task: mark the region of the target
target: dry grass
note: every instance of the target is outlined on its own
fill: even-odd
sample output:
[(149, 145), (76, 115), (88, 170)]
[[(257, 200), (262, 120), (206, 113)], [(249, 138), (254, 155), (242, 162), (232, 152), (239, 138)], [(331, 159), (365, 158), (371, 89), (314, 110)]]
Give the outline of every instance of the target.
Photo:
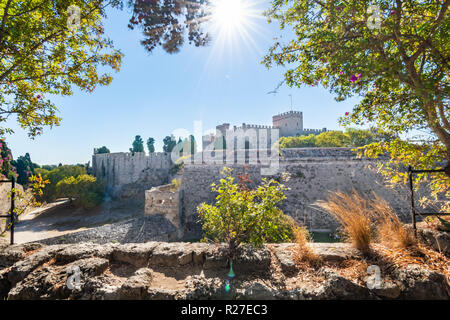
[(315, 267), (320, 265), (322, 261), (321, 257), (315, 253), (309, 244), (311, 240), (311, 236), (306, 227), (302, 226), (303, 227), (297, 227), (293, 229), (296, 245), (294, 254), (294, 258), (298, 265), (305, 263)]
[(412, 230), (406, 228), (402, 222), (399, 219), (397, 215), (390, 207), (387, 202), (376, 194), (374, 194), (374, 199), (369, 203), (373, 209), (373, 214), (377, 221), (377, 237), (380, 243), (382, 243), (389, 247), (397, 249), (414, 249), (417, 245), (417, 241)]
[(368, 202), (355, 191), (350, 194), (346, 194), (341, 192), (336, 192), (329, 195), (326, 201), (319, 201), (317, 205), (328, 211), (342, 226), (346, 235), (351, 239), (353, 245), (362, 252), (366, 253), (370, 252), (370, 244), (372, 240), (371, 216), (371, 210), (369, 207)]

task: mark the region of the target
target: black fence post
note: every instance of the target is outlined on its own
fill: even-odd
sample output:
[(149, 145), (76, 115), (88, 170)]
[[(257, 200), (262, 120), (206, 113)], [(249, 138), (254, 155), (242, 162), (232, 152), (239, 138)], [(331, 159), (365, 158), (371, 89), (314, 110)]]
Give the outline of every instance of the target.
[(410, 190), (411, 206), (411, 215), (413, 228), (415, 236), (417, 236), (416, 221), (415, 207), (414, 200), (413, 184), (412, 177), (412, 167), (410, 166), (408, 166), (408, 170), (409, 186)]
[(16, 177), (12, 176), (11, 183), (11, 209), (10, 216), (11, 221), (10, 238), (10, 244), (13, 245), (14, 243), (14, 236), (15, 216), (15, 178)]

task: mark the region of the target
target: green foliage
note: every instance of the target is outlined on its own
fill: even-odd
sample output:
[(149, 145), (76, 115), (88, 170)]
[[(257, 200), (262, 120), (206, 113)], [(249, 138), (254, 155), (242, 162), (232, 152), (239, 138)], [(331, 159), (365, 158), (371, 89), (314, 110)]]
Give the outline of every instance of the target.
[(143, 140), (140, 135), (136, 135), (138, 136), (135, 136), (135, 139), (132, 144), (132, 148), (129, 149), (133, 154), (137, 152), (144, 152), (144, 145)]
[(174, 136), (172, 135), (170, 136), (166, 136), (163, 140), (163, 152), (169, 153), (172, 152), (172, 151), (176, 145), (177, 144)]
[(25, 186), (29, 183), (29, 179), (34, 173), (36, 166), (31, 160), (29, 153), (26, 153), (25, 156), (19, 156), (16, 160), (12, 160), (11, 163), (16, 169), (18, 174), (17, 181), (20, 184)]
[(61, 165), (52, 170), (48, 171), (44, 169), (36, 169), (36, 173), (41, 173), (44, 179), (50, 181), (50, 184), (46, 186), (41, 197), (42, 201), (50, 202), (56, 200), (59, 196), (57, 190), (57, 185), (59, 181), (66, 179), (64, 178), (72, 177), (76, 178), (80, 175), (86, 175), (86, 169), (84, 166), (76, 165)]
[(97, 148), (97, 154), (101, 154), (110, 153), (110, 150), (105, 146), (101, 146), (103, 147)]
[(155, 152), (155, 146), (154, 148), (155, 139), (151, 137), (149, 138), (148, 138), (147, 142), (147, 146), (149, 153), (150, 154)]
[[(74, 86), (91, 93), (98, 85), (108, 85), (112, 80), (111, 75), (103, 72), (109, 67), (116, 72), (120, 69), (122, 54), (113, 48), (113, 42), (105, 36), (102, 23), (107, 5), (106, 0), (63, 0), (48, 1), (36, 0), (19, 1), (9, 0), (0, 0), (0, 123), (5, 122), (11, 114), (15, 115), (21, 128), (27, 130), (30, 137), (41, 134), (44, 126), (59, 125), (60, 119), (56, 114), (57, 106), (50, 100), (50, 96), (61, 95), (72, 95)], [(68, 28), (68, 8), (71, 4), (80, 7), (80, 24), (78, 28)], [(8, 127), (0, 127), (0, 135), (14, 131)], [(117, 5), (117, 0), (111, 2)]]
[(155, 0), (151, 1), (134, 0), (127, 2), (132, 11), (132, 15), (128, 26), (131, 30), (138, 26), (142, 31), (144, 38), (140, 43), (151, 53), (155, 48), (160, 47), (169, 53), (174, 53), (179, 52), (186, 40), (197, 47), (207, 45), (209, 41), (209, 35), (201, 29), (201, 23), (207, 21), (211, 13), (211, 0), (191, 0), (187, 1), (171, 0)]
[(9, 179), (13, 176), (17, 177), (17, 175), (15, 171), (16, 169), (11, 165), (12, 155), (11, 151), (8, 147), (6, 142), (4, 138), (0, 138), (0, 179)]
[[(371, 123), (388, 134), (399, 135), (416, 129), (429, 131), (434, 140), (426, 148), (435, 155), (441, 156), (440, 161), (447, 159), (447, 174), (450, 178), (450, 109), (448, 105), (450, 90), (449, 73), (450, 45), (450, 20), (448, 16), (449, 1), (384, 1), (380, 0), (346, 1), (273, 0), (271, 8), (265, 13), (269, 20), (277, 20), (283, 28), (288, 26), (294, 29), (293, 39), (276, 40), (263, 62), (268, 67), (275, 65), (286, 66), (285, 81), (289, 86), (320, 85), (337, 95), (336, 100), (341, 101), (352, 96), (361, 96), (362, 100), (339, 120), (343, 125)], [(380, 28), (368, 28), (368, 5), (377, 5), (380, 9)], [(371, 146), (380, 150), (388, 149), (395, 152), (394, 147), (399, 143), (390, 141)], [(425, 167), (429, 158), (413, 152), (408, 157), (417, 159), (418, 167)], [(405, 151), (417, 148), (412, 146)]]
[(277, 207), (285, 198), (284, 191), (288, 189), (278, 182), (272, 179), (263, 178), (261, 184), (254, 189), (248, 187), (248, 177), (240, 175), (238, 184), (232, 176), (232, 169), (225, 167), (221, 173), (225, 176), (220, 180), (219, 185), (211, 184), (212, 190), (218, 194), (214, 204), (202, 203), (197, 209), (205, 236), (204, 240), (210, 240), (229, 243), (230, 256), (234, 255), (236, 247), (241, 243), (250, 243), (254, 245), (260, 245), (267, 242), (281, 242), (290, 240), (293, 236), (292, 221)]
[(374, 128), (368, 129), (363, 129), (347, 128), (345, 132), (337, 131), (331, 131), (323, 132), (318, 135), (311, 134), (306, 136), (284, 137), (280, 137), (280, 148), (296, 148), (319, 147), (358, 147), (370, 144), (377, 141), (389, 141), (392, 137), (388, 135), (384, 135)]
[(104, 184), (98, 181), (95, 177), (85, 174), (81, 174), (76, 177), (72, 176), (67, 177), (57, 183), (56, 188), (56, 192), (59, 197), (66, 197), (74, 199), (74, 204), (82, 207), (85, 209), (90, 209), (95, 207), (99, 205), (103, 200), (104, 196), (105, 188)]

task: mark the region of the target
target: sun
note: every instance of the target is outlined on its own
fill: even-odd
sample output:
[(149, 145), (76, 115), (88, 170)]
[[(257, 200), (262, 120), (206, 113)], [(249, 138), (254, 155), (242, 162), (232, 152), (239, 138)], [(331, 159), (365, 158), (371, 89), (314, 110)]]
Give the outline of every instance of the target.
[(245, 23), (246, 23), (246, 19), (249, 19), (250, 13), (249, 8), (245, 4), (244, 0), (215, 0), (212, 4), (212, 21), (218, 29), (223, 29), (220, 31), (231, 31), (243, 28)]

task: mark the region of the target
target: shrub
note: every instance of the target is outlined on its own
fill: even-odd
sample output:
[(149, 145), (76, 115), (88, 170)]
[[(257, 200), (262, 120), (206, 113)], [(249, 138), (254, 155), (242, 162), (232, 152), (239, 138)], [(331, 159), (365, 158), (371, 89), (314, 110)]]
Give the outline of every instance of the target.
[(172, 187), (172, 188), (174, 191), (179, 190), (179, 189), (181, 186), (181, 180), (179, 179), (173, 179), (171, 183)]
[(42, 169), (36, 169), (36, 173), (41, 173), (44, 179), (50, 181), (50, 184), (46, 186), (41, 197), (41, 200), (49, 202), (56, 200), (59, 195), (57, 191), (57, 184), (61, 181), (68, 177), (72, 177), (76, 178), (80, 175), (84, 175), (87, 173), (85, 167), (80, 165), (63, 165), (55, 168), (49, 171)]
[(386, 244), (390, 247), (404, 249), (414, 247), (418, 244), (412, 230), (406, 228), (400, 220), (397, 215), (390, 207), (385, 200), (374, 194), (374, 200), (371, 201), (371, 205), (374, 210), (374, 214), (377, 219), (377, 234), (379, 242)]
[(367, 201), (356, 192), (354, 190), (351, 194), (347, 194), (340, 192), (336, 192), (329, 195), (328, 194), (327, 201), (319, 201), (317, 204), (333, 215), (343, 228), (345, 233), (351, 240), (355, 247), (364, 253), (368, 253), (370, 250), (370, 244), (373, 238), (371, 222), (371, 218), (372, 214)]
[(73, 198), (75, 206), (80, 206), (86, 209), (89, 209), (99, 205), (103, 201), (104, 195), (104, 191), (105, 187), (103, 183), (99, 182), (95, 177), (85, 174), (75, 177), (71, 176), (64, 179), (59, 182), (56, 186), (56, 191), (59, 197), (64, 197)]
[(219, 181), (219, 185), (211, 184), (212, 191), (218, 193), (214, 204), (203, 203), (197, 208), (204, 233), (204, 241), (211, 240), (218, 242), (228, 242), (230, 257), (234, 257), (237, 246), (241, 243), (250, 243), (254, 245), (260, 245), (266, 242), (279, 242), (288, 241), (293, 238), (292, 226), (288, 218), (277, 206), (285, 197), (284, 192), (287, 188), (276, 181), (263, 178), (261, 184), (252, 190), (249, 186), (250, 182), (247, 175), (239, 175), (239, 183), (231, 176), (232, 169), (224, 168), (222, 173), (225, 177)]

